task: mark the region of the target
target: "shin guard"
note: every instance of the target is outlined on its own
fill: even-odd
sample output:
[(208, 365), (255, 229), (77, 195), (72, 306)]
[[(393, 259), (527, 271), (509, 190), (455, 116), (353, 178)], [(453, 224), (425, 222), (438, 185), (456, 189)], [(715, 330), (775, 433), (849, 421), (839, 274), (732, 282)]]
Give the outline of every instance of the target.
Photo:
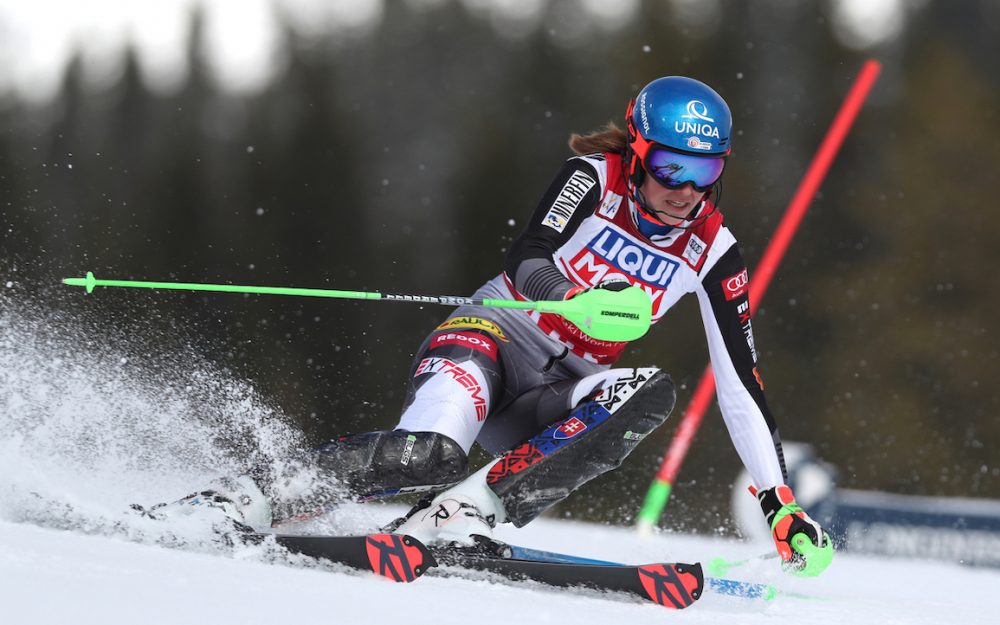
[(585, 483), (606, 472), (619, 466), (644, 437), (664, 422), (674, 406), (676, 396), (674, 384), (669, 376), (655, 368), (640, 368), (608, 384), (597, 396), (578, 405), (565, 419), (553, 424), (534, 437), (510, 451), (489, 467), (487, 485), (501, 499), (509, 521), (518, 527), (522, 527)]
[(311, 516), (348, 499), (362, 500), (446, 486), (462, 480), (467, 474), (467, 455), (457, 443), (448, 437), (434, 432), (411, 432), (402, 430), (372, 432), (345, 437), (327, 443), (300, 457), (290, 460), (276, 470), (269, 468), (269, 473), (255, 475), (274, 503), (273, 510), (277, 521)]

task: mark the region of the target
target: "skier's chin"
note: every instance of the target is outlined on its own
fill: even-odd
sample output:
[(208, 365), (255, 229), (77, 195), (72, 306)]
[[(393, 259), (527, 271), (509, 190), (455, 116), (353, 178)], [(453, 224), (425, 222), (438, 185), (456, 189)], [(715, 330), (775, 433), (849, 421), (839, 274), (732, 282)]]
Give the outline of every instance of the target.
[(690, 212), (689, 208), (679, 215), (662, 210), (655, 211), (658, 218), (664, 223), (671, 226), (676, 226), (682, 224), (685, 220), (685, 216)]

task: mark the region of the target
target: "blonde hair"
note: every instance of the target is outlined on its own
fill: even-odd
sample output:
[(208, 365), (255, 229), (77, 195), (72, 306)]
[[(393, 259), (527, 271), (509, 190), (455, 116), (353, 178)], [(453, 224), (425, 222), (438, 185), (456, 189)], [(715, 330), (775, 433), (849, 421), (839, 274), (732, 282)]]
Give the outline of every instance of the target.
[(605, 125), (602, 129), (583, 135), (572, 133), (568, 141), (569, 147), (578, 155), (582, 155), (603, 152), (623, 153), (628, 145), (628, 138), (625, 132), (612, 121)]

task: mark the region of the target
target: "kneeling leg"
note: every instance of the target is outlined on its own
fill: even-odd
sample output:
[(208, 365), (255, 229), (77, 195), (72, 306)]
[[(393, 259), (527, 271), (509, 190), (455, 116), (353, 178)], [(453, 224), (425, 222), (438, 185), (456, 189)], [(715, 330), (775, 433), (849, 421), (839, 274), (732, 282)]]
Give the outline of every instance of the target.
[(579, 404), (564, 418), (508, 452), (486, 469), (485, 480), (488, 487), (502, 502), (507, 519), (518, 527), (523, 526), (585, 483), (619, 466), (643, 438), (664, 422), (673, 408), (676, 396), (675, 388), (669, 376), (655, 368), (614, 370), (581, 380), (577, 389), (599, 380), (595, 395)]

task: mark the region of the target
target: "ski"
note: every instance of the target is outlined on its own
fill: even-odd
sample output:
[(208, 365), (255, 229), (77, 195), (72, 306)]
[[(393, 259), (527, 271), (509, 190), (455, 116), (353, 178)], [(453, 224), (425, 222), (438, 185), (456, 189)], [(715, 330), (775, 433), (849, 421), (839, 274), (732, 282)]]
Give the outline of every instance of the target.
[(773, 600), (778, 593), (773, 585), (704, 576), (700, 564), (668, 563), (630, 565), (490, 541), (474, 548), (428, 547), (409, 535), (379, 534), (357, 536), (325, 536), (261, 534), (242, 537), (246, 542), (261, 542), (270, 538), (290, 552), (376, 573), (393, 581), (410, 582), (437, 566), (444, 567), (434, 570), (437, 575), (461, 575), (462, 570), (482, 571), (497, 575), (510, 582), (529, 580), (556, 587), (583, 587), (602, 591), (627, 593), (675, 609), (688, 607), (701, 597), (706, 588), (716, 593), (748, 599)]
[(260, 543), (269, 540), (293, 553), (315, 558), (361, 570), (368, 570), (394, 581), (405, 582), (413, 581), (434, 567), (437, 574), (449, 576), (471, 571), (487, 572), (513, 583), (529, 580), (556, 587), (583, 587), (601, 591), (627, 593), (673, 609), (683, 609), (694, 603), (702, 594), (704, 580), (700, 564), (666, 563), (631, 565), (558, 562), (512, 557), (515, 552), (504, 543), (484, 540), (477, 546), (468, 548), (447, 546), (429, 548), (413, 537), (394, 534), (379, 534), (356, 536), (329, 536), (252, 533), (239, 536), (243, 542)]
[[(771, 602), (779, 593), (774, 585), (757, 583), (718, 577), (705, 576), (704, 580), (707, 587), (716, 593), (748, 599), (758, 599)], [(609, 561), (587, 558), (561, 553), (517, 546), (509, 545), (512, 557), (516, 558), (542, 561), (602, 565), (619, 565), (619, 563)]]
[[(690, 606), (702, 596), (704, 580), (700, 563), (656, 563), (640, 565), (629, 565), (610, 563), (556, 561), (532, 558), (517, 557), (517, 548), (492, 541), (484, 541), (477, 547), (470, 548), (454, 547), (431, 547), (432, 552), (439, 565), (459, 569), (485, 571), (514, 582), (529, 580), (557, 587), (582, 587), (601, 591), (627, 593), (672, 609), (682, 609)], [(442, 574), (449, 575), (450, 571), (442, 569)]]
[(436, 564), (434, 556), (420, 541), (407, 535), (391, 534), (377, 534), (354, 536), (325, 536), (262, 534), (248, 534), (238, 537), (245, 542), (260, 543), (270, 539), (290, 552), (324, 560), (361, 570), (367, 570), (396, 582), (412, 582)]

